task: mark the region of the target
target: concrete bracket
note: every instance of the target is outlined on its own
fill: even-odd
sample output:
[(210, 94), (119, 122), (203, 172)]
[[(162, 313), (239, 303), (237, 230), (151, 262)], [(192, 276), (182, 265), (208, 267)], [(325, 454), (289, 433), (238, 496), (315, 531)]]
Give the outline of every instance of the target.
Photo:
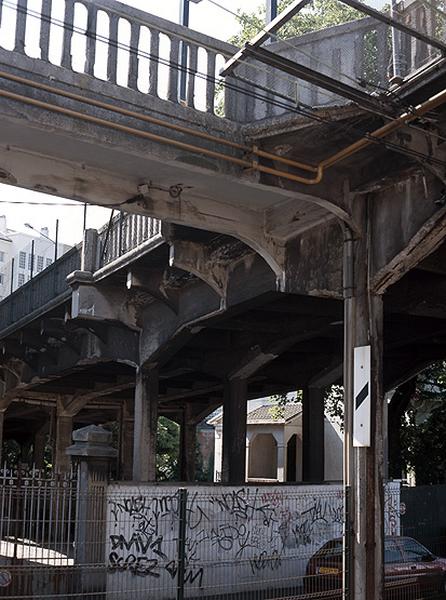
[(230, 264), (226, 261), (219, 260), (206, 245), (190, 241), (176, 240), (169, 242), (170, 246), (169, 265), (193, 274), (212, 288), (221, 299), (224, 306), (226, 305), (227, 292)]

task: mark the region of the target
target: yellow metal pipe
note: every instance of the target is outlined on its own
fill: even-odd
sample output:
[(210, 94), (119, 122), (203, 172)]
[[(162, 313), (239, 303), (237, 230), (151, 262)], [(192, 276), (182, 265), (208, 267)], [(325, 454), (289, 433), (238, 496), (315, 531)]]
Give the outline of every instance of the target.
[(306, 183), (308, 179), (287, 172), (269, 168), (259, 164), (255, 161), (250, 161), (234, 157), (218, 152), (190, 144), (185, 143), (162, 136), (130, 127), (111, 121), (55, 105), (42, 101), (4, 90), (0, 90), (0, 96), (61, 114), (72, 117), (95, 124), (108, 127), (126, 133), (189, 151), (202, 154), (214, 158), (227, 161), (245, 168), (253, 169), (259, 171), (272, 174), (276, 176), (300, 183)]
[(167, 138), (163, 136), (140, 130), (111, 121), (55, 105), (32, 98), (27, 97), (11, 92), (4, 90), (0, 90), (0, 96), (25, 103), (40, 108), (96, 124), (108, 127), (130, 134), (157, 142), (174, 146), (186, 150), (194, 152), (199, 152), (211, 157), (228, 161), (243, 167), (252, 168), (252, 162), (227, 155), (222, 153)]
[(140, 120), (166, 128), (233, 148), (241, 151), (273, 160), (296, 168), (313, 172), (317, 172), (317, 167), (289, 159), (266, 151), (260, 150), (257, 146), (253, 146), (242, 144), (204, 132), (187, 127), (168, 122), (148, 115), (127, 109), (108, 103), (86, 97), (82, 95), (67, 91), (45, 84), (33, 81), (26, 78), (5, 72), (0, 71), (0, 78), (6, 79), (14, 82), (22, 84), (57, 95), (126, 116)]
[(249, 146), (171, 123), (143, 114), (52, 87), (48, 85), (32, 81), (25, 78), (0, 71), (0, 77), (65, 97), (164, 127), (224, 145), (287, 165), (297, 169), (315, 173), (315, 177), (311, 178), (304, 177), (262, 165), (255, 160), (242, 159), (194, 145), (172, 139), (76, 111), (0, 89), (0, 96), (28, 104), (93, 123), (105, 126), (154, 141), (230, 162), (237, 165), (307, 185), (316, 185), (322, 181), (325, 170), (356, 153), (375, 142), (373, 138), (381, 139), (413, 120), (434, 109), (446, 102), (446, 90), (440, 92), (425, 102), (420, 104), (411, 111), (404, 114), (324, 160), (317, 165), (304, 163), (261, 150), (256, 146)]

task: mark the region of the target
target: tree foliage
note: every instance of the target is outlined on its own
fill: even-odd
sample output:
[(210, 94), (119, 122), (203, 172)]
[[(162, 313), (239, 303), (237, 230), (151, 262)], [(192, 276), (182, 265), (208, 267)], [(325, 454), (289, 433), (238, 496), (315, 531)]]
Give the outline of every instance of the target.
[(416, 390), (408, 408), (401, 420), (401, 445), (402, 457), (407, 469), (412, 470), (415, 474), (417, 485), (428, 484), (446, 483), (446, 362), (442, 361), (433, 364), (417, 377)]
[[(279, 30), (278, 36), (284, 39), (323, 29), (327, 27), (342, 24), (362, 17), (362, 14), (337, 0), (314, 0), (311, 5), (305, 8), (301, 11)], [(254, 37), (265, 25), (265, 3), (262, 3), (254, 13), (248, 13), (240, 10), (238, 18), (241, 28), (240, 32), (235, 36), (230, 41), (239, 47)], [(285, 9), (293, 0), (281, 0), (278, 7), (279, 12)]]
[(158, 420), (157, 441), (157, 450), (156, 463), (157, 479), (162, 481), (169, 480), (174, 480), (179, 478), (179, 443), (180, 429), (178, 424), (165, 417), (160, 416)]

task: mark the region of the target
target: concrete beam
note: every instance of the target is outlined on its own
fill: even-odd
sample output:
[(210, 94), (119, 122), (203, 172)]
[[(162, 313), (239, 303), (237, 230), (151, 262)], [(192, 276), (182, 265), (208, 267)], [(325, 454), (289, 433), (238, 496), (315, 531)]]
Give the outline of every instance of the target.
[(128, 271), (126, 284), (127, 288), (130, 292), (140, 291), (148, 294), (165, 305), (176, 314), (178, 314), (179, 308), (179, 290), (169, 285), (169, 275), (166, 268), (157, 269), (153, 268), (149, 269), (142, 269), (137, 267), (131, 266)]
[(223, 305), (226, 305), (227, 286), (229, 277), (228, 272), (230, 268), (230, 261), (219, 262), (210, 248), (206, 245), (190, 241), (178, 240), (173, 240), (169, 242), (170, 246), (169, 265), (191, 273), (210, 286), (221, 299)]
[(159, 387), (158, 370), (153, 368), (149, 371), (138, 370), (136, 375), (135, 400), (134, 448), (133, 457), (133, 480), (143, 482), (156, 480), (156, 445), (158, 414), (158, 401)]

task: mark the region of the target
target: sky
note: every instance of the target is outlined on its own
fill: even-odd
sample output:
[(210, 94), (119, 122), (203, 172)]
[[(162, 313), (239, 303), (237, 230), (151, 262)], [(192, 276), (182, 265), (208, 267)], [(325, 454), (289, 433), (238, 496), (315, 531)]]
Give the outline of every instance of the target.
[[(9, 229), (31, 231), (23, 227), (25, 222), (32, 224), (38, 230), (43, 227), (48, 227), (50, 237), (54, 237), (56, 219), (59, 219), (59, 238), (61, 242), (72, 244), (79, 242), (82, 238), (84, 213), (84, 206), (77, 203), (74, 207), (50, 206), (33, 206), (29, 204), (9, 204), (5, 201), (24, 202), (35, 202), (66, 203), (70, 200), (55, 198), (42, 194), (15, 187), (0, 184), (0, 214), (6, 214)], [(238, 25), (234, 16), (213, 5), (207, 0), (202, 0), (201, 4), (191, 4), (190, 17), (190, 27), (213, 37), (223, 40), (227, 40), (238, 31)], [(176, 22), (179, 18), (179, 0), (121, 0), (123, 3)], [(108, 221), (109, 211), (100, 207), (88, 206), (87, 211), (87, 227), (98, 228)], [(218, 0), (218, 3), (236, 12), (239, 7), (248, 10), (254, 10), (262, 0)]]
[[(75, 244), (82, 239), (84, 212), (84, 207), (78, 203), (71, 207), (57, 206), (60, 202), (65, 203), (69, 200), (53, 198), (46, 195), (0, 184), (0, 214), (6, 215), (9, 228), (21, 231), (25, 230), (24, 223), (29, 223), (37, 230), (43, 227), (49, 227), (50, 237), (54, 237), (56, 219), (59, 219), (59, 241), (69, 244)], [(203, 0), (198, 4), (190, 3), (190, 27), (217, 39), (226, 40), (239, 31), (239, 26), (234, 15), (213, 4), (211, 0)], [(179, 20), (179, 0), (121, 0), (123, 3), (176, 22)], [(236, 13), (239, 8), (247, 12), (255, 11), (261, 4), (263, 0), (214, 0), (219, 4), (229, 10)], [(87, 211), (87, 227), (99, 228), (109, 219), (109, 211), (100, 207), (88, 206)], [(53, 206), (22, 204), (8, 204), (12, 202), (52, 202)], [(383, 4), (383, 0), (369, 0), (368, 4), (378, 7)], [(40, 4), (39, 0), (30, 0), (36, 7)]]

